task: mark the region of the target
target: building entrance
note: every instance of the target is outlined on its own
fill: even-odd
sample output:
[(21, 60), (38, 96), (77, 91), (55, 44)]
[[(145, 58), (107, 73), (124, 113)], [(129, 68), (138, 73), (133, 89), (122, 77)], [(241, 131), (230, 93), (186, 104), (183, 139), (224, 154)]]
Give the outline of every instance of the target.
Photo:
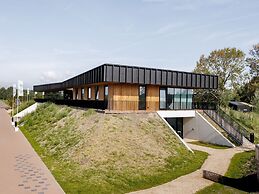
[(169, 124), (177, 133), (182, 139), (183, 137), (183, 118), (165, 118), (165, 119)]

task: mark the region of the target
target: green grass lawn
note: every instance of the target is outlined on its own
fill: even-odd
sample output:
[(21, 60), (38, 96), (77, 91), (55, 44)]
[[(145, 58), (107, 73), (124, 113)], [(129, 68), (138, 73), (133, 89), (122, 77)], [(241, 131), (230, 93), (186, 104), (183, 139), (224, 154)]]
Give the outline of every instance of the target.
[(204, 161), (208, 157), (207, 153), (197, 151), (193, 154), (186, 149), (160, 119), (159, 117), (144, 115), (117, 115), (97, 113), (93, 110), (83, 110), (73, 109), (66, 106), (59, 106), (52, 104), (43, 104), (38, 107), (37, 111), (27, 116), (20, 122), (21, 130), (52, 173), (65, 192), (69, 194), (84, 193), (124, 193), (148, 188), (168, 182), (182, 175), (190, 173), (200, 168)]
[(199, 141), (191, 141), (193, 142), (189, 142), (189, 143), (197, 145), (202, 146), (208, 147), (216, 149), (227, 149), (230, 147), (220, 145), (212, 144)]
[(254, 193), (259, 192), (259, 188), (257, 183), (256, 185), (255, 164), (255, 151), (250, 151), (248, 152), (238, 153), (232, 158), (231, 163), (226, 174), (225, 175), (226, 177), (231, 178), (234, 183), (229, 182), (231, 186), (223, 185), (224, 184), (215, 183), (196, 193), (199, 194), (211, 194), (209, 193), (218, 194), (237, 194), (250, 193)]

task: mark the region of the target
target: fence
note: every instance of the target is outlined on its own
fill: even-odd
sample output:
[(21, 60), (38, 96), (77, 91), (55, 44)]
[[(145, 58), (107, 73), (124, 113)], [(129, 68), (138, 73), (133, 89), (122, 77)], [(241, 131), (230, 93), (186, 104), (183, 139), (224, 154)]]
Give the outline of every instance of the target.
[(242, 145), (243, 143), (243, 134), (241, 133), (237, 127), (236, 129), (232, 122), (230, 123), (223, 117), (217, 112), (213, 110), (204, 110), (204, 113), (207, 115), (223, 129), (226, 131), (232, 141), (233, 141), (238, 145)]

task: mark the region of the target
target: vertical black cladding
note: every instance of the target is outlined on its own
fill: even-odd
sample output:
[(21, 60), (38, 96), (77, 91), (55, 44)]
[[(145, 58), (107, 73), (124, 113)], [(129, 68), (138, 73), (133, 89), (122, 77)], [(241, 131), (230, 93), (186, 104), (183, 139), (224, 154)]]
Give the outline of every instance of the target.
[(125, 82), (126, 80), (126, 68), (125, 67), (121, 67), (120, 70), (119, 78), (120, 76), (119, 81), (121, 82)]
[(181, 87), (186, 87), (187, 85), (186, 81), (187, 83), (187, 74), (185, 73), (183, 73), (182, 79), (182, 83)]
[(211, 76), (207, 75), (205, 77), (205, 88), (209, 88), (210, 84), (210, 77)]
[(197, 74), (196, 86), (197, 88), (201, 87), (201, 75), (199, 74)]
[(151, 76), (151, 72), (150, 74), (151, 70), (147, 69), (145, 69), (145, 84), (150, 84), (151, 78), (150, 80)]
[(210, 83), (209, 88), (213, 88), (214, 76), (210, 76)]
[(162, 80), (161, 73), (162, 75), (161, 70), (156, 70), (156, 84), (160, 85)]
[(197, 76), (196, 74), (192, 74), (192, 87), (195, 88), (196, 86), (196, 82), (197, 78), (196, 80)]
[(187, 75), (187, 87), (192, 87), (192, 76), (189, 72)]
[(145, 69), (143, 68), (139, 68), (139, 82), (140, 84), (144, 84), (145, 82)]
[(139, 74), (138, 76), (139, 73), (138, 68), (133, 67), (133, 83), (139, 83)]
[(173, 72), (169, 71), (168, 70), (167, 75), (166, 85), (172, 85), (172, 73)]
[(155, 69), (141, 67), (125, 66), (106, 64), (98, 67), (79, 75), (60, 83), (40, 85), (34, 87), (36, 91), (61, 90), (68, 88), (77, 87), (81, 85), (94, 83), (105, 82), (129, 83), (158, 85), (189, 88), (204, 88), (217, 89), (218, 85), (218, 77), (213, 75), (193, 74), (195, 73), (180, 72), (167, 70)]
[(164, 69), (162, 72), (162, 83), (161, 84), (163, 85), (167, 85), (167, 73)]
[(173, 72), (172, 82), (172, 86), (177, 86), (177, 72)]
[(183, 77), (181, 72), (177, 72), (177, 86), (182, 87), (182, 77)]
[(119, 73), (120, 69), (119, 66), (113, 66), (113, 77), (112, 75), (113, 79), (113, 82), (119, 82), (119, 75), (120, 71)]
[(151, 69), (151, 81), (150, 79), (151, 84), (156, 84), (156, 71), (153, 69)]
[(132, 77), (133, 72), (132, 67), (125, 67), (127, 68), (127, 72), (126, 81), (128, 83), (132, 83), (133, 81), (133, 75)]

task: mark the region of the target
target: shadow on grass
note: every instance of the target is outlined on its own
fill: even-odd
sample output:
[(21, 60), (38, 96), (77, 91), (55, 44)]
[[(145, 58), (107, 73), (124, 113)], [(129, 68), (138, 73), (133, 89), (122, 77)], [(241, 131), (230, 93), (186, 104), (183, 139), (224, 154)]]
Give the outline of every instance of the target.
[(207, 171), (204, 171), (203, 173), (203, 177), (212, 181), (234, 188), (250, 193), (251, 192), (259, 192), (259, 184), (257, 181), (257, 177), (256, 173), (252, 174), (239, 178), (231, 178), (215, 173)]

